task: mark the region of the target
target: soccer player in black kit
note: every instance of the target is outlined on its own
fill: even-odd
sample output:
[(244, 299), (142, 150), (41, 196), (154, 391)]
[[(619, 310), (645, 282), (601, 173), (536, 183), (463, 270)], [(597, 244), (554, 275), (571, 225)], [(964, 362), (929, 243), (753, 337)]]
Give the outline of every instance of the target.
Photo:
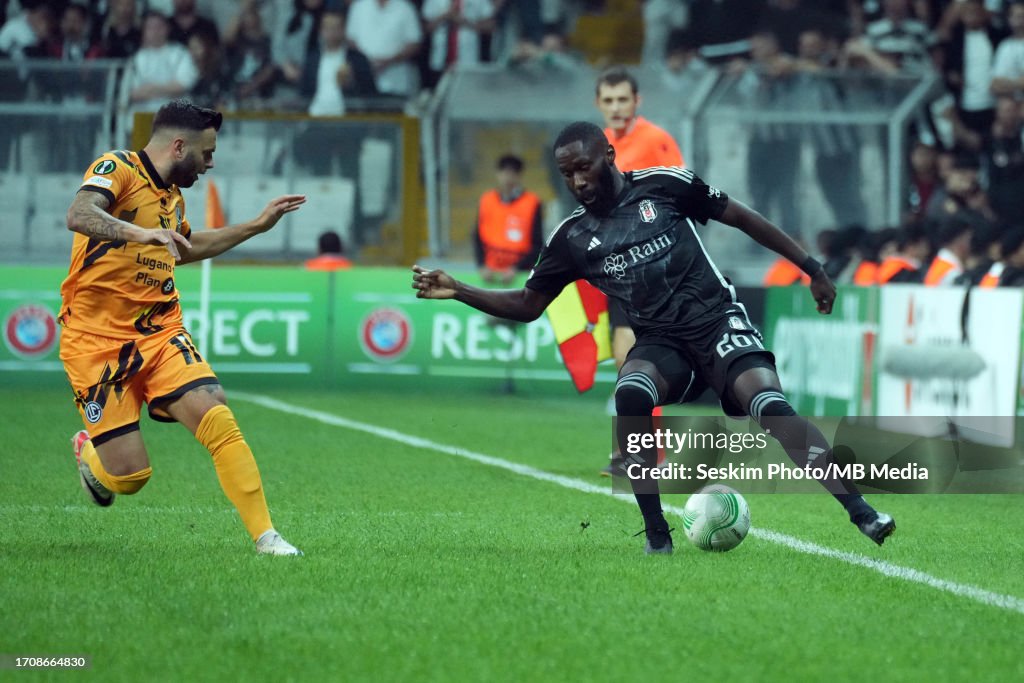
[[(457, 300), (491, 315), (527, 322), (537, 319), (565, 285), (582, 278), (625, 305), (637, 339), (618, 375), (615, 392), (616, 412), (621, 417), (650, 417), (655, 406), (694, 398), (709, 384), (722, 400), (723, 409), (732, 416), (748, 415), (780, 443), (797, 466), (822, 467), (831, 460), (832, 450), (823, 434), (807, 420), (798, 416), (783, 395), (771, 353), (764, 349), (760, 333), (752, 325), (731, 284), (720, 273), (701, 243), (694, 224), (712, 219), (741, 230), (756, 241), (800, 266), (811, 278), (810, 289), (820, 313), (830, 314), (837, 290), (819, 264), (792, 239), (758, 213), (701, 180), (689, 170), (673, 167), (656, 167), (622, 174), (614, 165), (615, 153), (601, 129), (590, 123), (576, 122), (563, 129), (554, 143), (554, 158), (569, 189), (582, 204), (554, 230), (522, 290), (485, 290), (463, 284), (442, 271), (413, 266), (413, 286), (419, 298)], [(821, 482), (844, 507), (859, 530), (879, 545), (896, 529), (892, 516), (875, 511), (848, 481), (831, 479)], [(656, 478), (630, 479), (644, 521), (647, 553), (672, 553), (672, 538), (662, 511)], [(655, 467), (656, 453), (652, 450), (635, 457), (644, 468)], [(622, 453), (627, 453), (624, 430), (618, 432)]]

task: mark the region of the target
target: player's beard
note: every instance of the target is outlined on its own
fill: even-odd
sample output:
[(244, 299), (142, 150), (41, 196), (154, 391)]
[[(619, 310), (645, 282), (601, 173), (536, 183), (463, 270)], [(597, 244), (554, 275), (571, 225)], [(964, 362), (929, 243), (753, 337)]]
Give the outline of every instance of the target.
[(616, 203), (614, 173), (611, 165), (603, 161), (603, 165), (599, 173), (598, 187), (594, 201), (589, 206), (585, 206), (586, 210), (594, 214), (601, 215), (607, 215)]
[(191, 160), (186, 158), (172, 169), (171, 178), (171, 182), (179, 187), (186, 188), (192, 187), (198, 179), (199, 173), (195, 165)]

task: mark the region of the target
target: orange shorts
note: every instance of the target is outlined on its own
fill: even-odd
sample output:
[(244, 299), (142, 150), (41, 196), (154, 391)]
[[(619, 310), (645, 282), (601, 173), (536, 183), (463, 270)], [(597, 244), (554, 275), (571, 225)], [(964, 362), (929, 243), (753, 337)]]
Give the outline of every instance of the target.
[(108, 338), (65, 328), (61, 332), (60, 356), (75, 395), (75, 402), (95, 446), (123, 434), (138, 430), (142, 403), (147, 403), (151, 419), (169, 422), (175, 421), (161, 408), (196, 387), (219, 383), (211, 367), (200, 355), (184, 327), (177, 326), (151, 335), (128, 340)]

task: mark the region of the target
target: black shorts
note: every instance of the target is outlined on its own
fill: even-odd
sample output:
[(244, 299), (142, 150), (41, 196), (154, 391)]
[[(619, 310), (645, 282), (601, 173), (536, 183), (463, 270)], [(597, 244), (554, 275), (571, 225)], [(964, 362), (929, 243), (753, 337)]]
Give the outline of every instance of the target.
[(631, 327), (631, 325), (625, 311), (623, 304), (617, 299), (609, 297), (607, 302), (609, 319), (609, 324), (612, 329), (619, 327)]
[(723, 409), (730, 416), (744, 416), (747, 411), (733, 401), (730, 390), (737, 374), (751, 367), (765, 367), (775, 370), (775, 356), (764, 348), (762, 335), (749, 321), (743, 310), (731, 308), (722, 313), (698, 335), (690, 334), (641, 333), (625, 360), (639, 359), (646, 360), (654, 364), (668, 384), (668, 389), (661, 403), (679, 403), (696, 400), (709, 386), (721, 400)]

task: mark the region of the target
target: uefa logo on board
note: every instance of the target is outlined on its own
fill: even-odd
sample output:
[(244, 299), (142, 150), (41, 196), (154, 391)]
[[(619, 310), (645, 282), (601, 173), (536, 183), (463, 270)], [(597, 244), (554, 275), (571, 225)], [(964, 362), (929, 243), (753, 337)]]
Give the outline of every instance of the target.
[(45, 356), (53, 347), (57, 338), (57, 325), (54, 315), (46, 307), (30, 304), (22, 304), (14, 309), (4, 321), (4, 340), (9, 350), (16, 355), (29, 360)]
[(360, 327), (359, 337), (361, 346), (366, 354), (377, 361), (386, 362), (393, 362), (402, 356), (409, 348), (412, 336), (412, 329), (411, 322), (406, 314), (399, 309), (381, 308), (373, 311), (364, 319)]

